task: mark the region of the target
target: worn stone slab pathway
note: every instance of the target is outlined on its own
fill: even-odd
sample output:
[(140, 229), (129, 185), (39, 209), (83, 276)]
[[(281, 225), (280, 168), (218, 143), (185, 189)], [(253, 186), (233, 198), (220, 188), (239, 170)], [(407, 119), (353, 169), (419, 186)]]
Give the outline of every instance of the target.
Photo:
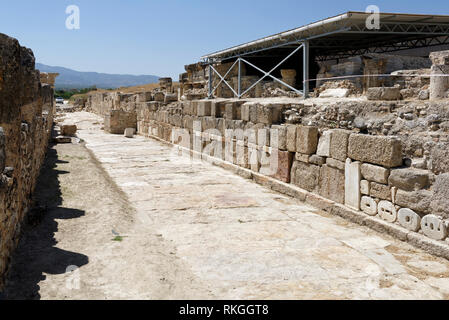
[[(117, 210), (87, 220), (99, 212), (85, 207), (85, 216), (77, 218), (79, 222), (85, 219), (92, 225), (71, 229), (64, 227), (65, 220), (58, 221), (62, 231), (56, 232), (57, 245), (89, 256), (89, 263), (80, 267), (81, 289), (70, 290), (62, 286), (70, 275), (46, 275), (46, 279), (40, 282), (40, 298), (159, 299), (435, 299), (449, 298), (449, 261), (435, 257), (390, 237), (324, 213), (299, 201), (274, 192), (208, 163), (191, 161), (188, 157), (177, 155), (170, 146), (151, 139), (138, 136), (132, 139), (101, 132), (101, 118), (85, 112), (66, 114), (66, 122), (77, 123), (79, 130), (78, 135), (98, 161), (112, 183), (118, 186), (118, 193), (113, 195), (97, 190), (99, 198), (123, 196), (129, 205), (129, 211), (125, 213)], [(111, 242), (110, 228), (124, 237), (122, 242)], [(72, 237), (75, 232), (78, 240), (75, 249), (64, 239)], [(54, 287), (58, 280), (61, 284), (58, 290)]]

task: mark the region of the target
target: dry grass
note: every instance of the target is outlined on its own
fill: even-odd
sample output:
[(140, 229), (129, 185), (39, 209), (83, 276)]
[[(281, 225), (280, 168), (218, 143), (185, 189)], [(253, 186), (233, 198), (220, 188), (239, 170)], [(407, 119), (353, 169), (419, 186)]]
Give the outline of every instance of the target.
[[(96, 93), (97, 92), (114, 92), (131, 93), (135, 93), (149, 91), (159, 88), (159, 83), (150, 83), (152, 84), (148, 84), (130, 87), (121, 87), (117, 89), (110, 90), (102, 89), (97, 89)], [(173, 82), (173, 86), (175, 90), (176, 91), (179, 87), (179, 83), (177, 82)]]

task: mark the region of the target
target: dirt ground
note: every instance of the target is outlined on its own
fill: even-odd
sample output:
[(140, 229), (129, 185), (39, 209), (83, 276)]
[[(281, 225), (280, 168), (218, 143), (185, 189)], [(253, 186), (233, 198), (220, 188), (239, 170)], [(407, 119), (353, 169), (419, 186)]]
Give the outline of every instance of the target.
[[(51, 146), (34, 195), (38, 203), (44, 208), (38, 211), (34, 220), (28, 225), (16, 253), (5, 292), (3, 297), (9, 299), (129, 299), (133, 298), (154, 299), (187, 297), (194, 293), (196, 287), (201, 285), (187, 272), (178, 273), (183, 264), (170, 252), (172, 245), (146, 228), (142, 237), (142, 230), (137, 230), (133, 219), (135, 212), (124, 195), (108, 177), (98, 163), (82, 144), (60, 144)], [(186, 283), (187, 291), (171, 290), (174, 281)]]

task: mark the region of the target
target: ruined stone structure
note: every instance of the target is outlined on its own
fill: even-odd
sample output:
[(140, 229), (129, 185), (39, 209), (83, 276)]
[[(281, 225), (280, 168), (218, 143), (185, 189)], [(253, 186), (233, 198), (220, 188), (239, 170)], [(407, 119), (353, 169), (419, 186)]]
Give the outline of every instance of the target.
[(43, 162), (53, 122), (53, 109), (54, 105), (53, 90), (51, 84), (41, 84), (39, 71), (35, 69), (35, 60), (31, 50), (20, 46), (18, 41), (0, 33), (0, 289), (2, 288), (5, 274), (8, 268), (11, 255), (18, 242), (22, 223), (27, 213), (32, 208), (32, 195), (41, 165)]
[[(241, 168), (239, 172), (247, 176), (271, 178), (282, 183), (271, 187), (311, 203), (325, 210), (341, 215), (348, 210), (354, 214), (360, 212), (355, 219), (374, 228), (389, 232), (402, 239), (417, 243), (416, 235), (444, 242), (448, 235), (449, 203), (447, 190), (449, 185), (449, 105), (448, 100), (432, 101), (420, 98), (400, 100), (401, 91), (400, 86), (407, 82), (417, 82), (413, 74), (408, 77), (397, 77), (393, 87), (372, 87), (367, 92), (368, 100), (347, 98), (343, 100), (337, 99), (325, 102), (318, 98), (305, 100), (293, 99), (237, 99), (187, 100), (169, 102), (157, 97), (157, 92), (140, 93), (135, 95), (103, 94), (100, 102), (96, 105), (98, 94), (93, 94), (91, 100), (91, 110), (106, 116), (105, 130), (112, 131), (109, 127), (110, 109), (118, 110), (129, 119), (129, 128), (134, 128), (133, 116), (135, 112), (138, 134), (153, 137), (179, 145), (185, 150), (190, 150), (200, 158), (221, 162)], [(443, 80), (437, 84), (439, 92), (449, 89)], [(436, 63), (444, 62), (445, 52), (431, 55), (440, 57)], [(429, 81), (426, 90), (433, 92), (435, 84)], [(120, 124), (117, 133), (123, 133), (125, 124)]]

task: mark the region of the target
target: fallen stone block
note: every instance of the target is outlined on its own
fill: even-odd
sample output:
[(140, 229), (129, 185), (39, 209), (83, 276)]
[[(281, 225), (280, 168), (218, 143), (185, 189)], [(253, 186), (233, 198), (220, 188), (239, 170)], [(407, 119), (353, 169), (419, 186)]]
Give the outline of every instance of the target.
[(373, 164), (376, 164), (390, 168), (401, 166), (403, 162), (402, 155), (402, 148), (401, 141), (394, 137), (374, 136), (359, 134), (351, 134), (349, 138), (348, 154), (349, 158), (359, 161), (366, 162)]
[(75, 135), (77, 131), (77, 126), (75, 125), (62, 125), (61, 128), (61, 135), (64, 136), (68, 136), (70, 137), (75, 136)]
[(409, 230), (414, 232), (418, 232), (420, 228), (421, 224), (421, 217), (416, 213), (412, 210), (407, 208), (403, 208), (398, 211), (398, 221), (400, 225)]
[(431, 215), (426, 215), (421, 221), (421, 228), (424, 234), (425, 235), (430, 238), (436, 240), (444, 240), (448, 236), (448, 232), (447, 227), (444, 221), (438, 216), (430, 214)]
[(399, 100), (401, 97), (400, 88), (392, 87), (371, 87), (373, 88), (368, 88), (367, 93), (366, 95), (368, 100)]
[(348, 96), (349, 94), (349, 89), (343, 88), (337, 88), (333, 89), (327, 89), (322, 92), (319, 96), (321, 98), (343, 98)]
[(126, 128), (124, 132), (124, 136), (127, 138), (133, 138), (135, 133), (135, 129), (133, 128)]

